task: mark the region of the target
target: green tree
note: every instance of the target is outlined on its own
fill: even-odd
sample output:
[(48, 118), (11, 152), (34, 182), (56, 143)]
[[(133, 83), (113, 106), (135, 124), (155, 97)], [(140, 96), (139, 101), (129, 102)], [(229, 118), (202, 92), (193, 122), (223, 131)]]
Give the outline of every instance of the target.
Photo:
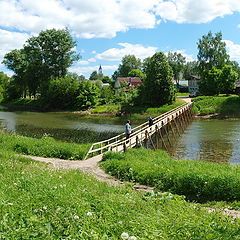
[(93, 71), (90, 76), (89, 79), (92, 80), (97, 80), (98, 79), (98, 75), (97, 71)]
[(8, 87), (10, 83), (10, 79), (5, 73), (1, 72), (0, 73), (0, 102), (1, 102), (6, 98), (7, 90)]
[(132, 69), (141, 69), (141, 60), (133, 55), (125, 55), (122, 59), (121, 63), (118, 68), (118, 76), (125, 77), (127, 77), (129, 73)]
[(158, 52), (153, 55), (148, 61), (146, 68), (146, 78), (143, 83), (143, 87), (141, 89), (141, 93), (144, 104), (152, 106), (158, 106), (166, 104), (171, 104), (175, 99), (175, 90), (174, 85), (172, 80), (173, 78), (173, 73), (171, 67), (167, 61), (166, 57), (163, 52)]
[(219, 88), (221, 93), (231, 93), (235, 87), (235, 83), (238, 79), (238, 73), (234, 70), (233, 66), (229, 65), (225, 65), (222, 70), (219, 81)]
[(66, 29), (62, 30), (50, 29), (52, 30), (41, 31), (38, 36), (31, 37), (26, 43), (22, 49), (18, 50), (14, 50), (9, 53), (5, 55), (3, 63), (10, 69), (14, 71), (15, 75), (16, 82), (21, 88), (24, 96), (27, 92), (31, 95), (35, 95), (38, 90), (43, 93), (47, 90), (49, 82), (52, 79), (65, 77), (68, 69), (74, 61), (78, 60), (80, 56), (73, 51), (73, 49), (76, 45), (76, 43), (72, 38), (68, 30)]
[(202, 36), (198, 43), (198, 54), (197, 56), (199, 63), (200, 76), (202, 74), (204, 70), (209, 70), (213, 68), (211, 67), (215, 67), (221, 70), (224, 66), (229, 60), (229, 55), (227, 54), (226, 47), (226, 43), (222, 41), (222, 36), (221, 32), (216, 33), (214, 37), (211, 31), (206, 35)]
[(172, 68), (174, 77), (177, 87), (179, 86), (179, 84), (181, 73), (183, 74), (184, 68), (185, 62), (186, 64), (186, 59), (181, 53), (173, 52), (168, 52), (167, 59), (167, 60), (169, 64)]
[(76, 107), (78, 92), (79, 94), (79, 83), (77, 79), (72, 78), (69, 76), (62, 78), (58, 78), (50, 80), (48, 89), (47, 90), (45, 94), (45, 96), (43, 100), (43, 104), (46, 108), (55, 109), (73, 109)]
[(104, 76), (102, 79), (103, 84), (104, 83), (108, 83), (111, 84), (112, 82), (111, 78), (107, 76)]
[(183, 78), (185, 79), (189, 79), (191, 75), (196, 75), (200, 74), (198, 72), (198, 61), (190, 61), (192, 62), (187, 62), (184, 67)]
[(220, 88), (219, 83), (220, 77), (222, 73), (222, 70), (215, 67), (212, 67), (212, 69), (207, 69), (203, 71), (199, 88), (200, 92), (205, 95), (215, 95), (220, 93)]
[(94, 82), (87, 80), (83, 80), (85, 81), (81, 81), (79, 87), (79, 92), (77, 98), (77, 107), (84, 110), (94, 106), (97, 104), (98, 100), (99, 93), (99, 89)]
[(129, 77), (138, 77), (142, 80), (143, 80), (147, 77), (146, 76), (140, 69), (132, 69), (128, 74)]

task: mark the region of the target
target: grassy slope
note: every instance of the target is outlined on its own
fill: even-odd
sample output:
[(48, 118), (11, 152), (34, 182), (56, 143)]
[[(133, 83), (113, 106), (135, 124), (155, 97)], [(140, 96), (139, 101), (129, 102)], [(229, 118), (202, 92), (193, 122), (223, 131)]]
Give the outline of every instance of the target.
[(219, 113), (223, 115), (227, 115), (240, 116), (240, 97), (235, 95), (231, 96), (227, 96), (223, 95), (224, 96), (204, 96), (198, 97), (193, 99), (195, 108), (199, 114), (204, 115), (208, 114)]
[(240, 232), (240, 221), (217, 213), (209, 213), (201, 208), (199, 204), (186, 203), (181, 197), (168, 194), (144, 194), (133, 191), (130, 187), (110, 187), (91, 178), (77, 171), (59, 171), (46, 168), (44, 164), (34, 162), (28, 159), (18, 157), (12, 153), (1, 149), (0, 154), (0, 208), (0, 233), (1, 239), (79, 239), (90, 240), (107, 239), (118, 240), (123, 232), (127, 232), (130, 236), (136, 236), (138, 240), (155, 239), (238, 239)]
[(18, 153), (22, 154), (38, 156), (49, 157), (59, 158), (66, 159), (72, 159), (79, 160), (83, 159), (87, 152), (91, 144), (82, 144), (66, 143), (57, 141), (50, 137), (43, 137), (42, 139), (38, 139), (21, 136), (13, 134), (0, 134), (0, 140), (1, 148), (8, 150), (12, 150)]
[(173, 160), (165, 151), (159, 150), (155, 151), (144, 149), (131, 149), (126, 154), (112, 153), (107, 153), (104, 157), (105, 162), (102, 162), (102, 167), (111, 174), (121, 179), (133, 181), (153, 186), (163, 191), (169, 191), (176, 194), (185, 195), (189, 200), (205, 201), (224, 200), (229, 201), (240, 200), (240, 192), (239, 188), (240, 184), (240, 167), (227, 164), (219, 164), (206, 162), (185, 160)]

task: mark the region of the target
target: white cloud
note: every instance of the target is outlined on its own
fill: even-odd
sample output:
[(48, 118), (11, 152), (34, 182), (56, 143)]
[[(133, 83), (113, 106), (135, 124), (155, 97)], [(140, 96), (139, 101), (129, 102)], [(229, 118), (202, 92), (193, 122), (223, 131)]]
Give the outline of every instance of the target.
[(14, 49), (18, 49), (22, 47), (24, 43), (29, 37), (29, 35), (24, 33), (16, 32), (12, 32), (0, 29), (0, 62), (1, 62), (5, 54), (10, 51)]
[(80, 60), (82, 61), (78, 61), (77, 64), (82, 65), (88, 65), (89, 63), (89, 61), (85, 60)]
[(151, 56), (156, 52), (157, 48), (158, 47), (151, 47), (153, 46), (145, 47), (140, 44), (120, 43), (117, 44), (121, 47), (123, 48), (111, 48), (103, 52), (96, 55), (94, 59), (100, 60), (115, 61), (120, 61), (124, 55), (134, 55), (138, 58), (143, 59), (147, 57)]
[(175, 21), (178, 23), (204, 23), (209, 22), (218, 17), (223, 17), (224, 15), (231, 14), (236, 11), (240, 11), (240, 7), (239, 0), (181, 0), (173, 0), (163, 1), (159, 0), (159, 3), (156, 8), (156, 14), (165, 20), (170, 20)]
[(226, 43), (226, 47), (229, 55), (230, 55), (230, 59), (236, 61), (240, 61), (240, 44), (236, 44), (233, 42), (229, 40), (222, 40)]

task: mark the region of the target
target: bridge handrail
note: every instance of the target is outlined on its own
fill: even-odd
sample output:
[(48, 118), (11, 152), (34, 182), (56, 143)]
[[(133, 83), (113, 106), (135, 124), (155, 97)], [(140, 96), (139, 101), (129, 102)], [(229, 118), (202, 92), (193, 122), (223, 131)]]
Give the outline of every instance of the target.
[[(158, 116), (154, 118), (153, 117), (153, 121), (155, 121), (159, 119), (161, 116), (161, 118), (166, 115), (170, 114), (170, 113), (179, 109), (179, 108), (183, 108), (183, 107), (188, 105), (190, 103), (186, 103), (173, 109)], [(121, 136), (125, 137), (125, 133), (122, 133), (118, 135), (109, 139), (97, 142), (98, 143), (93, 143), (92, 146), (99, 145), (97, 144), (102, 144), (108, 142), (112, 141), (111, 140), (119, 138)], [(145, 125), (148, 125), (148, 121), (144, 122), (143, 124), (139, 125), (136, 127), (132, 129), (133, 133), (139, 128), (140, 128)]]
[[(112, 147), (116, 147), (114, 146), (120, 145), (127, 142), (133, 138), (141, 132), (147, 130), (148, 128), (154, 128), (154, 126), (156, 126), (159, 122), (160, 121), (167, 117), (168, 115), (172, 115), (173, 114), (179, 110), (179, 108), (175, 108), (174, 111), (168, 112), (168, 114), (163, 114), (159, 116), (158, 117), (158, 121), (154, 123), (151, 127), (147, 124), (144, 128), (140, 129), (132, 134), (131, 135), (129, 139), (124, 138), (122, 141), (118, 141), (113, 143), (113, 144), (109, 145)], [(185, 107), (190, 106), (193, 105), (191, 104), (193, 103), (188, 103), (183, 106), (187, 106)]]
[[(126, 140), (125, 137), (125, 133), (123, 133), (109, 139), (92, 144), (85, 158), (86, 159), (87, 158), (89, 154), (101, 151), (101, 153), (106, 149), (112, 147), (122, 144), (127, 141)], [(153, 117), (154, 126), (161, 120), (165, 118), (169, 115), (173, 114), (173, 113), (182, 109), (184, 109), (184, 107), (190, 106), (193, 104), (191, 103), (186, 103), (173, 109), (154, 118)], [(146, 121), (146, 122), (132, 129), (133, 131), (130, 138), (131, 139), (136, 136), (140, 132), (146, 130), (149, 126), (148, 121)], [(93, 148), (97, 145), (100, 145), (100, 147), (96, 149)], [(105, 145), (103, 144), (108, 143)], [(112, 142), (112, 143), (109, 142), (113, 141)]]

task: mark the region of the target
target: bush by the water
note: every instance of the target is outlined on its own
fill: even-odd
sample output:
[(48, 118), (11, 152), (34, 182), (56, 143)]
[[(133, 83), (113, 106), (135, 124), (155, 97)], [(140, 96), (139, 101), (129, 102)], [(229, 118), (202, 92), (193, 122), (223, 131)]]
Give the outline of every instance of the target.
[(204, 115), (218, 113), (224, 115), (240, 116), (240, 97), (235, 95), (236, 96), (228, 96), (225, 95), (221, 96), (201, 96), (193, 99), (194, 105), (197, 110), (198, 113)]
[(57, 141), (50, 137), (45, 137), (38, 139), (11, 134), (10, 135), (6, 134), (0, 134), (0, 143), (3, 149), (12, 150), (16, 152), (21, 154), (38, 156), (49, 157), (68, 159), (79, 160), (83, 159), (87, 152), (90, 146), (89, 144), (82, 144), (66, 143)]
[(1, 198), (0, 205), (0, 239), (20, 239), (24, 240), (35, 239), (80, 239), (89, 240), (110, 239), (115, 240), (124, 238), (141, 240), (150, 239), (163, 239), (167, 240), (178, 239), (239, 239), (240, 220), (217, 213), (209, 213), (198, 204), (188, 203), (181, 197), (167, 193), (162, 194), (153, 192), (144, 194), (135, 191), (128, 187), (111, 187), (92, 178), (76, 170), (69, 171), (48, 169), (45, 164), (27, 159), (1, 149), (0, 154), (0, 194)]
[(153, 186), (162, 191), (169, 191), (176, 194), (185, 195), (190, 200), (194, 200), (202, 202), (207, 201), (221, 200), (232, 201), (236, 200), (240, 201), (240, 167), (226, 164), (219, 164), (207, 162), (184, 160), (177, 160), (173, 159), (165, 152), (161, 150), (154, 151), (145, 149), (130, 149), (126, 154), (112, 153), (113, 152), (107, 153), (104, 157), (104, 161), (101, 165), (107, 172), (123, 180), (133, 181)]

